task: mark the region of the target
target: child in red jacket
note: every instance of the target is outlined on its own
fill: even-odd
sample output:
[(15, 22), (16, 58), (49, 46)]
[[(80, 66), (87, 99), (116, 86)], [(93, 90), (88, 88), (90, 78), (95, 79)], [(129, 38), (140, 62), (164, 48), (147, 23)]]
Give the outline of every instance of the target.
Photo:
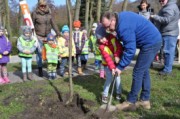
[[(113, 75), (112, 74), (116, 68), (116, 64), (118, 63), (123, 52), (123, 50), (122, 46), (119, 41), (118, 41), (114, 35), (106, 33), (105, 29), (104, 29), (100, 24), (96, 30), (96, 36), (98, 40), (99, 46), (100, 52), (101, 50), (102, 58), (102, 63), (104, 66), (106, 77), (106, 81), (104, 85), (104, 89), (102, 97), (102, 101), (103, 103), (107, 103), (108, 101), (108, 94), (111, 82), (112, 82)], [(120, 76), (117, 76), (115, 80), (116, 82), (116, 99), (119, 100), (121, 99), (121, 91), (120, 80), (121, 82)]]

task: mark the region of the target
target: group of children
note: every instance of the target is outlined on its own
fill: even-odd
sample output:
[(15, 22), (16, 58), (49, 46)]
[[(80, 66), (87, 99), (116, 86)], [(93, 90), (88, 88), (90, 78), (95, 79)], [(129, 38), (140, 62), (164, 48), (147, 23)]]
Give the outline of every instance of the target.
[[(72, 50), (71, 54), (73, 58), (71, 59), (76, 59), (77, 68), (77, 72), (81, 75), (83, 74), (83, 70), (85, 69), (88, 58), (89, 51), (94, 53), (95, 59), (95, 70), (99, 70), (100, 74), (100, 78), (106, 78), (104, 86), (104, 90), (102, 96), (102, 102), (107, 104), (108, 98), (108, 94), (110, 86), (113, 76), (112, 71), (116, 69), (116, 65), (119, 61), (123, 51), (122, 46), (116, 38), (116, 36), (111, 33), (107, 33), (101, 25), (97, 25), (97, 23), (94, 23), (91, 30), (91, 34), (88, 40), (87, 35), (87, 31), (81, 28), (81, 21), (74, 21), (73, 25), (74, 27), (72, 45)], [(69, 41), (70, 37), (69, 33), (70, 31), (68, 26), (64, 25), (61, 30), (61, 37), (56, 37), (50, 32), (47, 36), (47, 43), (44, 44), (42, 51), (42, 59), (47, 62), (48, 80), (55, 79), (57, 75), (56, 72), (58, 64), (59, 59), (61, 59), (59, 68), (60, 68), (59, 72), (61, 77), (68, 73), (68, 68), (66, 68), (69, 58)], [(32, 35), (32, 31), (30, 27), (26, 26), (22, 27), (23, 34), (17, 39), (17, 47), (19, 51), (19, 56), (21, 59), (23, 78), (24, 81), (28, 79), (33, 81), (32, 72), (32, 57), (37, 47), (37, 42)], [(0, 48), (0, 70), (4, 76), (0, 76), (0, 84), (2, 84), (10, 82), (7, 76), (7, 72), (6, 65), (9, 60), (9, 54), (11, 51), (11, 45), (7, 38), (3, 34), (3, 29), (1, 26), (0, 33)], [(116, 76), (116, 97), (119, 101), (121, 95), (120, 76)]]

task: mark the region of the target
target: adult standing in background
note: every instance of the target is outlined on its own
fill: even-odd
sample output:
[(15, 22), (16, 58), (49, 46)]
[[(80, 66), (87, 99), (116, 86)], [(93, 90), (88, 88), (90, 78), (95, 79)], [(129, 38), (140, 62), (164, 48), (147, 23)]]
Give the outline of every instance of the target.
[[(141, 49), (140, 50), (136, 63), (136, 64), (133, 70), (133, 79), (130, 93), (129, 94), (126, 101), (121, 104), (117, 105), (118, 110), (133, 110), (137, 107), (141, 106), (146, 109), (150, 109), (151, 108), (150, 103), (150, 96), (151, 82), (149, 73), (149, 69), (152, 62), (156, 54), (160, 48), (161, 46), (162, 40), (161, 35), (157, 28), (148, 20), (141, 16), (132, 12), (124, 12), (116, 13), (106, 12), (102, 17), (101, 22), (105, 28), (110, 30), (112, 31), (116, 31), (118, 39), (121, 39), (124, 47), (124, 51), (120, 61), (117, 66), (117, 68), (113, 71), (112, 72), (114, 75), (116, 71), (119, 75), (120, 75), (124, 68), (130, 64), (135, 54), (137, 48)], [(140, 100), (141, 101), (137, 101), (138, 95), (140, 91), (141, 89)]]
[(36, 58), (38, 66), (39, 72), (39, 76), (41, 77), (43, 76), (42, 65), (42, 48), (43, 44), (47, 42), (47, 36), (51, 31), (52, 27), (54, 29), (58, 37), (59, 35), (60, 37), (60, 34), (57, 27), (54, 22), (52, 17), (50, 9), (47, 4), (46, 1), (40, 1), (37, 6), (36, 10), (32, 13), (32, 18), (35, 28), (35, 32), (36, 32), (39, 43), (39, 47), (37, 49), (37, 54)]
[(154, 20), (154, 21), (159, 29), (162, 35), (163, 40), (163, 44), (164, 60), (164, 66), (163, 70), (158, 73), (161, 75), (167, 75), (171, 73), (172, 72), (172, 68), (175, 54), (175, 49), (177, 41), (177, 37), (179, 32), (178, 26), (179, 12), (178, 6), (176, 4), (177, 0), (159, 0), (160, 3), (162, 7), (158, 15), (151, 15), (151, 19)]
[(150, 18), (151, 13), (150, 4), (146, 1), (148, 0), (142, 0), (139, 6), (138, 7), (139, 11), (138, 14), (144, 17), (149, 20)]

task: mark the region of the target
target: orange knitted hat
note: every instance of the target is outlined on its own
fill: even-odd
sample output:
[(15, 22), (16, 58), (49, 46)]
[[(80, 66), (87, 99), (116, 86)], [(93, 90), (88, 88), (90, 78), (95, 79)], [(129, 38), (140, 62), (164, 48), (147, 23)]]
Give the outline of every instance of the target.
[(80, 28), (81, 26), (81, 22), (78, 20), (74, 21), (73, 24), (74, 28)]

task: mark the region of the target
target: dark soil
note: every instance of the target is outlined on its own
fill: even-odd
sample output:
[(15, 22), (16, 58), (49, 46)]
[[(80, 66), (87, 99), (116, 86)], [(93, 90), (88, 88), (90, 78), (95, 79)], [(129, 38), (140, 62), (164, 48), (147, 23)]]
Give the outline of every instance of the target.
[[(65, 105), (66, 102), (69, 98), (68, 94), (62, 94), (60, 91), (57, 95), (57, 92), (51, 96), (46, 96), (46, 98), (42, 97), (43, 90), (41, 89), (26, 89), (25, 91), (24, 89), (20, 95), (22, 98), (23, 96), (23, 103), (27, 104), (26, 105), (26, 109), (22, 112), (10, 118), (13, 119), (98, 119), (98, 117), (93, 115), (90, 109), (93, 106), (95, 106), (95, 103), (91, 101), (83, 99), (77, 94), (75, 94), (73, 100), (71, 104)], [(8, 105), (14, 96), (11, 96), (6, 99), (3, 102), (4, 105)]]

